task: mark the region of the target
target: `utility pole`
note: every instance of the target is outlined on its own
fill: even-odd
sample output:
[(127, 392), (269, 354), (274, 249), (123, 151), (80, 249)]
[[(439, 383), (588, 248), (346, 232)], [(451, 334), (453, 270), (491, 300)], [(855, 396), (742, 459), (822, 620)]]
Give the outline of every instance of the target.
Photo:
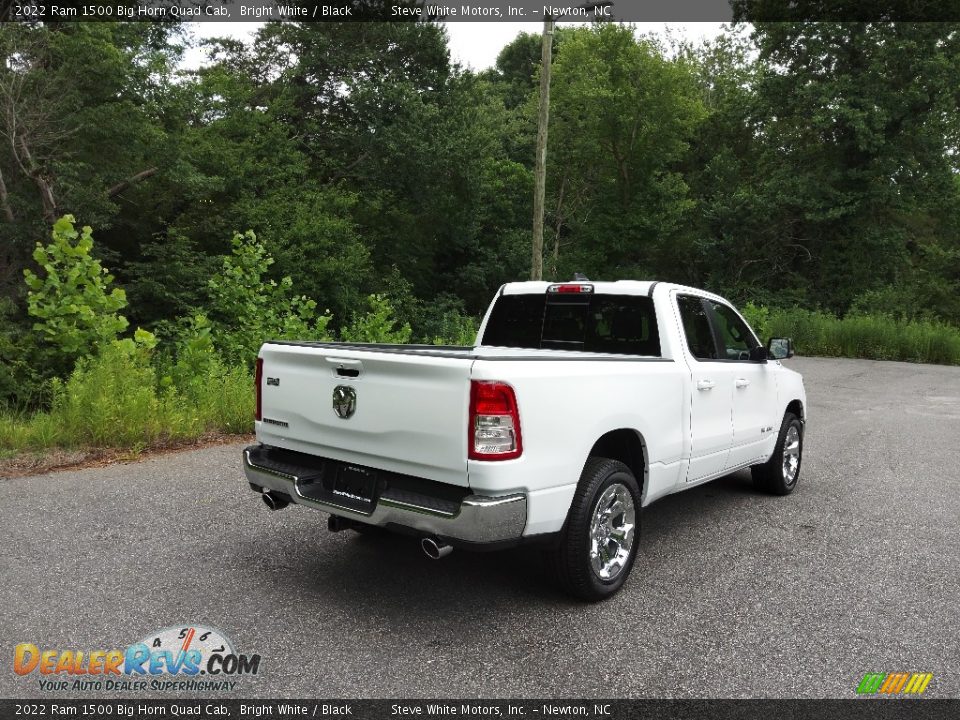
[[(542, 48), (539, 99), (538, 128), (534, 171), (535, 175), (531, 276), (531, 280), (543, 280), (543, 237), (547, 146), (549, 115), (552, 49), (555, 21), (551, 15), (545, 15), (542, 36)], [(601, 14), (609, 18), (609, 9), (615, 4), (609, 0), (595, 0), (578, 7), (581, 9), (587, 9), (596, 15)]]
[(555, 22), (551, 16), (547, 15), (544, 20), (542, 39), (542, 48), (538, 124), (535, 163), (535, 178), (531, 280), (542, 280), (543, 270), (543, 235), (546, 161), (550, 96), (550, 81), (553, 37)]

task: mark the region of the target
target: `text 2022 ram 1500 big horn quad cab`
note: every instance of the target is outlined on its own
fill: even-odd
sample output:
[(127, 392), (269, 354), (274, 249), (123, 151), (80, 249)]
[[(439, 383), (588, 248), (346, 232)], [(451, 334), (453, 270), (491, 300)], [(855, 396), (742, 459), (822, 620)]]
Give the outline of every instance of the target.
[(561, 583), (573, 594), (592, 601), (611, 595), (625, 582), (636, 557), (639, 510), (659, 498), (749, 466), (757, 483), (772, 493), (786, 496), (797, 486), (802, 454), (807, 402), (801, 376), (780, 364), (793, 354), (790, 339), (774, 338), (764, 347), (740, 314), (723, 298), (701, 290), (658, 281), (508, 283), (498, 291), (483, 320), (475, 347), (412, 346), (315, 342), (265, 342), (256, 363), (256, 440), (243, 454), (245, 476), (274, 510), (295, 503), (327, 511), (331, 529), (379, 527), (419, 535), (426, 554), (439, 559), (454, 548), (489, 549), (540, 540)]

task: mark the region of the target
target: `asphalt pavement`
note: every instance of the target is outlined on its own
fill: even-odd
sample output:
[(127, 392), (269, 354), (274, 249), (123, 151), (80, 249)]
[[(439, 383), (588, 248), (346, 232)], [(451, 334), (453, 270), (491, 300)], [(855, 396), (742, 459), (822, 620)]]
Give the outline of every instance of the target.
[(638, 562), (622, 592), (604, 603), (589, 605), (568, 599), (549, 583), (537, 552), (528, 549), (484, 554), (456, 552), (438, 563), (424, 557), (415, 539), (328, 533), (325, 514), (297, 507), (270, 513), (242, 479), (239, 444), (155, 457), (141, 462), (0, 481), (0, 527), (6, 539), (0, 561), (0, 698), (118, 696), (118, 692), (40, 691), (37, 672), (21, 677), (13, 672), (14, 646), (30, 642), (43, 649), (96, 651), (126, 647), (162, 627), (199, 625), (219, 629), (241, 653), (261, 655), (259, 673), (242, 677), (232, 692), (195, 694), (247, 697), (516, 697), (850, 697), (866, 672), (933, 672), (927, 697), (960, 697), (960, 368), (866, 361), (795, 358), (787, 363), (805, 375), (810, 410), (802, 472), (797, 492), (784, 498), (759, 494), (743, 472), (664, 499), (643, 510)]

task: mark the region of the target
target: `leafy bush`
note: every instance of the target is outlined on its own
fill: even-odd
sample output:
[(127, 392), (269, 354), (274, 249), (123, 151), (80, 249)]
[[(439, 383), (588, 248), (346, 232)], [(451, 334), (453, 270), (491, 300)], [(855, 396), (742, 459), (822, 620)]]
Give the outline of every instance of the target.
[(5, 299), (0, 299), (0, 408), (22, 408), (41, 405), (48, 397), (47, 381), (57, 372), (56, 350), (50, 346), (38, 344), (37, 335), (23, 325), (15, 315), (16, 311), (13, 303)]
[(242, 363), (250, 367), (262, 342), (269, 339), (330, 339), (326, 329), (331, 318), (328, 314), (316, 315), (316, 302), (306, 297), (294, 295), (290, 276), (285, 276), (278, 282), (265, 277), (274, 260), (252, 230), (243, 234), (235, 233), (232, 240), (232, 254), (224, 257), (221, 270), (209, 282), (211, 307), (215, 309), (210, 318), (214, 343), (228, 364)]
[(876, 290), (865, 291), (853, 299), (847, 315), (865, 316), (876, 315), (883, 315), (906, 320), (913, 320), (923, 316), (915, 287), (889, 286)]
[(430, 338), (430, 344), (439, 345), (472, 346), (476, 344), (478, 325), (474, 318), (452, 311), (442, 315), (438, 324), (437, 333)]
[(477, 319), (467, 314), (461, 299), (452, 295), (444, 294), (425, 302), (418, 301), (419, 311), (415, 329), (418, 328), (422, 342), (437, 345), (448, 345), (471, 346), (475, 344), (478, 327)]
[(400, 275), (395, 267), (384, 279), (385, 294), (393, 309), (393, 314), (398, 324), (409, 324), (412, 332), (411, 337), (413, 342), (424, 344), (472, 346), (475, 342), (478, 326), (477, 319), (467, 313), (462, 299), (452, 294), (442, 293), (429, 300), (421, 300), (414, 296), (412, 284)]
[(198, 435), (208, 431), (245, 432), (252, 430), (252, 375), (243, 363), (227, 366), (213, 346), (210, 323), (203, 314), (198, 313), (191, 317), (176, 349), (175, 358), (159, 363), (162, 368), (160, 385), (168, 402), (176, 407), (182, 428), (187, 428), (185, 436)]
[(766, 307), (757, 305), (751, 301), (747, 303), (740, 308), (742, 314), (762, 342), (765, 342), (770, 336), (768, 332), (768, 326), (770, 315), (770, 310)]
[(156, 378), (146, 349), (117, 343), (104, 346), (96, 357), (85, 357), (80, 359), (75, 370), (65, 383), (55, 380), (53, 406), (50, 414), (56, 423), (61, 434), (59, 444), (70, 445), (117, 446), (125, 447), (155, 441), (166, 433), (165, 422), (156, 393)]
[(164, 442), (198, 438), (209, 432), (248, 432), (252, 430), (252, 376), (243, 366), (226, 367), (216, 356), (200, 367), (179, 386), (168, 376), (159, 380), (152, 364), (149, 343), (127, 340), (104, 345), (96, 356), (81, 358), (67, 381), (53, 381), (53, 400), (51, 409), (30, 415), (9, 413), (0, 416), (0, 449), (15, 450), (57, 447), (101, 447), (138, 449)]
[(355, 314), (351, 321), (341, 332), (341, 340), (348, 342), (387, 343), (406, 343), (410, 341), (412, 333), (409, 323), (399, 324), (395, 318), (393, 307), (388, 299), (383, 295), (368, 295), (367, 302), (367, 312), (363, 314)]
[(42, 334), (45, 341), (57, 347), (66, 355), (71, 357), (92, 352), (98, 345), (114, 340), (128, 325), (126, 318), (118, 313), (127, 305), (125, 292), (120, 288), (109, 289), (114, 279), (91, 254), (93, 246), (92, 228), (84, 226), (79, 234), (74, 226), (75, 220), (72, 215), (65, 215), (54, 223), (52, 234), (52, 242), (46, 246), (37, 244), (33, 257), (46, 274), (41, 278), (29, 269), (24, 271), (28, 291), (27, 302), (29, 314), (38, 320), (32, 327)]

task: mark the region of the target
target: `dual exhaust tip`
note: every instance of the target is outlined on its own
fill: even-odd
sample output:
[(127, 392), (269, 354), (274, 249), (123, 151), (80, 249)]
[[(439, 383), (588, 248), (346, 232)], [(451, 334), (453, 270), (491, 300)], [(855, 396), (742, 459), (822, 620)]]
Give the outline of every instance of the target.
[[(432, 560), (439, 560), (447, 556), (453, 551), (453, 547), (436, 537), (429, 536), (421, 539), (421, 547), (424, 553)], [(339, 532), (348, 529), (352, 529), (359, 530), (365, 527), (370, 527), (362, 523), (349, 519), (344, 518), (331, 514), (328, 519), (328, 529), (332, 532)]]
[(426, 537), (421, 540), (421, 547), (426, 555), (433, 560), (439, 560), (449, 555), (453, 551), (453, 547), (445, 543), (438, 538), (432, 537)]
[[(439, 560), (448, 556), (453, 551), (453, 547), (436, 537), (424, 537), (421, 541), (421, 547), (424, 553), (432, 560)], [(284, 494), (272, 491), (266, 491), (262, 493), (262, 501), (272, 511), (280, 510), (290, 505), (290, 497)], [(355, 526), (352, 521), (331, 514), (328, 520), (328, 527), (331, 532), (337, 532)]]
[(272, 511), (280, 510), (286, 507), (290, 504), (289, 496), (284, 494), (270, 491), (262, 492), (262, 499), (265, 505)]

